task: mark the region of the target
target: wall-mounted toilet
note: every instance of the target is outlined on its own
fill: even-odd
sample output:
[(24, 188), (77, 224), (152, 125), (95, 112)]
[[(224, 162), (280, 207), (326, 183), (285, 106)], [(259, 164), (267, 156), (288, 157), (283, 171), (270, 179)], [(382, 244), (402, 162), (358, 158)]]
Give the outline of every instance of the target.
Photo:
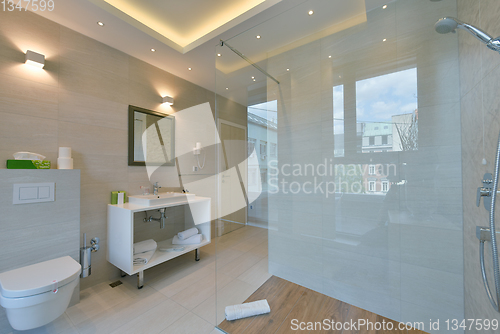
[(56, 319), (64, 313), (68, 306), (74, 290), (78, 283), (81, 269), (80, 264), (68, 256), (63, 257), (8, 271), (0, 274), (0, 305), (6, 309), (7, 317), (12, 327), (17, 330), (27, 330), (46, 325)]

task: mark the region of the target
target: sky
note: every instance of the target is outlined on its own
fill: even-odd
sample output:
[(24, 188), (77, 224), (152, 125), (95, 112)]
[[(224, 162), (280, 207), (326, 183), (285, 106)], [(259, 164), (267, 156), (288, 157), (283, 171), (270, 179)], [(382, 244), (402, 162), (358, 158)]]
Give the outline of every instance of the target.
[(356, 84), (356, 116), (358, 122), (391, 122), (391, 116), (410, 113), (417, 109), (417, 72), (416, 68), (406, 70), (392, 73), (359, 81)]
[[(391, 122), (391, 116), (410, 113), (417, 109), (417, 69), (414, 68), (406, 70), (358, 81), (356, 83), (356, 114), (358, 123), (363, 122)], [(333, 88), (333, 105), (335, 134), (343, 133), (344, 104), (343, 97), (344, 93), (342, 84)], [(269, 120), (277, 120), (277, 100), (255, 105), (248, 107), (248, 112)]]

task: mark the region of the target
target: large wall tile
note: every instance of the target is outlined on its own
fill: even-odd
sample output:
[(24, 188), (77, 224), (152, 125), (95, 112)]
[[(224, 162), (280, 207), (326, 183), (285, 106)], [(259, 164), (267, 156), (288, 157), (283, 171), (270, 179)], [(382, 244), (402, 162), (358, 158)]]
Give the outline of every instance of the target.
[[(500, 60), (497, 53), (490, 50), (468, 33), (459, 33), (460, 51), (462, 135), (463, 200), (464, 211), (464, 278), (465, 318), (500, 320), (500, 316), (491, 305), (487, 297), (482, 280), (479, 261), (479, 243), (476, 237), (476, 226), (489, 226), (489, 213), (484, 207), (482, 201), (478, 208), (475, 203), (477, 187), (482, 185), (483, 176), (485, 172), (493, 172), (500, 125), (500, 117), (498, 111), (498, 75)], [(471, 1), (459, 0), (458, 5), (459, 19), (480, 28), (496, 37), (499, 32), (498, 15), (500, 8), (498, 1), (490, 0)], [(490, 244), (486, 243), (485, 252), (486, 270), (492, 287), (493, 276)], [(466, 333), (493, 333), (493, 330), (479, 330), (472, 328)], [(487, 160), (487, 165), (482, 164), (483, 157)]]

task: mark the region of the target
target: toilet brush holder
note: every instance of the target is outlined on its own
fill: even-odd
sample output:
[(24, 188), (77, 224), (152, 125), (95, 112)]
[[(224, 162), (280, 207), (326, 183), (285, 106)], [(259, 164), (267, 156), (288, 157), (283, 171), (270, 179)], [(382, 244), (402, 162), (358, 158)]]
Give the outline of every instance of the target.
[(91, 256), (92, 248), (90, 247), (82, 247), (81, 250), (81, 262), (82, 270), (81, 277), (83, 278), (87, 277), (91, 275)]
[(80, 249), (80, 261), (82, 269), (81, 277), (83, 278), (87, 277), (91, 275), (91, 253), (99, 250), (99, 238), (96, 237), (91, 240), (91, 246), (86, 246), (86, 234), (84, 234), (84, 241), (83, 245), (85, 246)]

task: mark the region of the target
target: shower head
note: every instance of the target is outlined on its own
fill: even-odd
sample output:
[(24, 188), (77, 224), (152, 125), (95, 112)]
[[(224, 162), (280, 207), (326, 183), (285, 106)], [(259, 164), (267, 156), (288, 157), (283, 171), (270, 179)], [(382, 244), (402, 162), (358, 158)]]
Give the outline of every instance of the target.
[(453, 32), (457, 29), (461, 29), (467, 31), (477, 38), (477, 39), (486, 44), (488, 48), (495, 51), (500, 52), (500, 37), (493, 39), (490, 35), (478, 28), (452, 17), (445, 17), (438, 20), (435, 25), (435, 29), (438, 33), (443, 34)]
[(444, 34), (456, 31), (455, 30), (461, 22), (453, 18), (449, 17), (445, 17), (438, 20), (435, 25), (435, 29), (438, 33), (443, 34)]

